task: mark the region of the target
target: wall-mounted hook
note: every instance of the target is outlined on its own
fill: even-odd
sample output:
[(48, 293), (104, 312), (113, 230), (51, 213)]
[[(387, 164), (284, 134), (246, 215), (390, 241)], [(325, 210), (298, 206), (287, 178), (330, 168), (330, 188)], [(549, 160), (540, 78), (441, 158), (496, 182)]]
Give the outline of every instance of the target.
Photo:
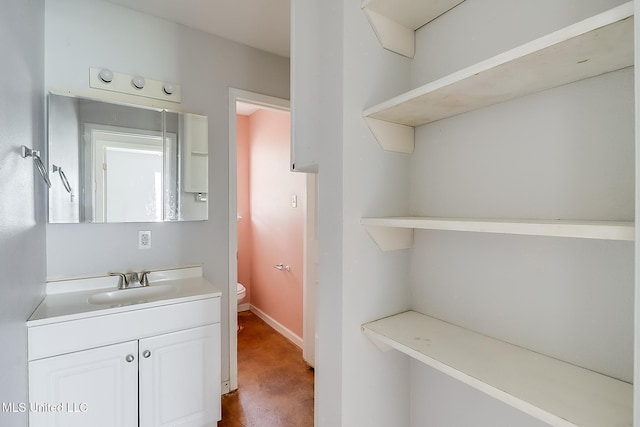
[(40, 151), (31, 149), (23, 145), (21, 148), (21, 154), (23, 158), (32, 157), (37, 168), (40, 174), (45, 182), (50, 189), (51, 183), (48, 176), (47, 170), (42, 161), (40, 157)]

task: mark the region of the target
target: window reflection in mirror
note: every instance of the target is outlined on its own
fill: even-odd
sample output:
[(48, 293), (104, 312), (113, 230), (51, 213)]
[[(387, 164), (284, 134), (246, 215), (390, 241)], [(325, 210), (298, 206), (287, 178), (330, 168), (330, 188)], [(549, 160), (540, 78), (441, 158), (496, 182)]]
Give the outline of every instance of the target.
[[(198, 164), (198, 174), (205, 177), (205, 186), (196, 193), (185, 184), (194, 173), (194, 166), (183, 160), (191, 156), (190, 146), (208, 147), (207, 117), (107, 102), (69, 96), (52, 94), (49, 98), (49, 165), (53, 180), (49, 196), (49, 223), (99, 222), (142, 222), (196, 220), (207, 220), (207, 203), (206, 190), (208, 154), (205, 147), (204, 161)], [(198, 123), (197, 131), (184, 123)], [(196, 137), (205, 141), (194, 141)]]

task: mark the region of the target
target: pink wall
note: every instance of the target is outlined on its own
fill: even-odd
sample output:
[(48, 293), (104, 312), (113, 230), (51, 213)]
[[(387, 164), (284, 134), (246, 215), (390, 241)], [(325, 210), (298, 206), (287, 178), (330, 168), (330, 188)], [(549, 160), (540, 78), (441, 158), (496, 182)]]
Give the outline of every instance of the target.
[[(250, 303), (274, 319), (295, 334), (302, 338), (302, 295), (304, 209), (303, 211), (306, 177), (302, 174), (289, 172), (290, 146), (290, 114), (286, 112), (259, 110), (247, 119), (248, 123), (248, 206), (241, 208), (241, 184), (240, 171), (238, 175), (238, 210), (244, 209), (250, 215), (250, 229), (247, 233), (250, 244), (248, 251), (239, 251), (239, 276), (248, 277), (250, 290)], [(280, 263), (290, 266), (291, 272), (275, 270), (273, 266)], [(292, 198), (295, 194), (298, 200), (298, 208), (292, 208)], [(239, 135), (238, 140), (238, 158), (240, 163), (241, 152)], [(245, 272), (247, 259), (250, 264), (250, 270)], [(242, 236), (239, 222), (239, 248)], [(244, 120), (238, 120), (239, 127)]]

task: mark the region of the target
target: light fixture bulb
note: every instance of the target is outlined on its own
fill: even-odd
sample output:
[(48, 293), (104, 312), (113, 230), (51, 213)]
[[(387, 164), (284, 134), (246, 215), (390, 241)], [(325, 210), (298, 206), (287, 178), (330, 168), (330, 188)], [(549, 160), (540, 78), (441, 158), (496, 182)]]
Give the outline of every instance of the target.
[(174, 93), (175, 89), (172, 83), (165, 83), (163, 87), (165, 94), (170, 95)]
[(141, 89), (144, 88), (145, 84), (145, 80), (144, 78), (140, 76), (137, 76), (133, 78), (131, 82), (133, 86), (137, 89)]
[(112, 82), (113, 78), (113, 73), (111, 70), (107, 69), (102, 69), (99, 73), (99, 77), (104, 83), (108, 83)]

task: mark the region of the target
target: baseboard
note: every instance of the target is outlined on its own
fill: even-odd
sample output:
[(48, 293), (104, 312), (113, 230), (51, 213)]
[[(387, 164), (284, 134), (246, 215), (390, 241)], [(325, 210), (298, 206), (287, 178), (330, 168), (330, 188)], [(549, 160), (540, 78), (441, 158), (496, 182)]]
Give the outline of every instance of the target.
[(239, 305), (238, 306), (238, 312), (245, 311), (249, 311), (251, 307), (249, 303), (244, 303)]
[(250, 310), (264, 321), (275, 330), (293, 343), (300, 348), (304, 347), (302, 338), (298, 336), (281, 324), (261, 310), (255, 306), (251, 305)]

